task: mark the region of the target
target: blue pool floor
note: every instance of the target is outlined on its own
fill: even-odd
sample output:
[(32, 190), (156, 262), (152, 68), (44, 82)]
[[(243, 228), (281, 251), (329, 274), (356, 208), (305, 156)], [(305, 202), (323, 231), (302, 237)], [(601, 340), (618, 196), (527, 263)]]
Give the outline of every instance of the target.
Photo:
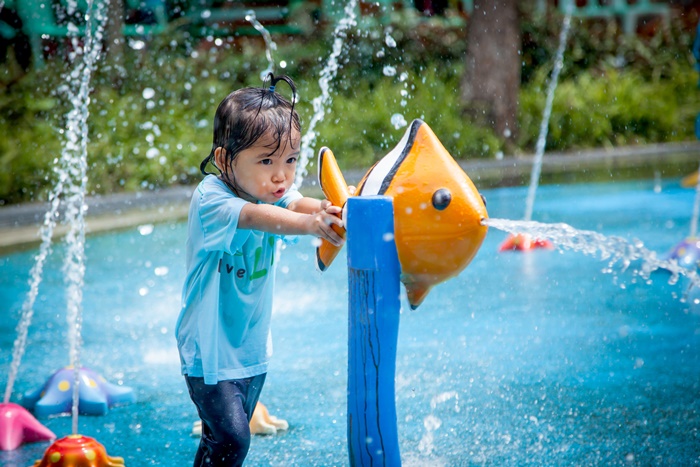
[[(526, 254), (496, 252), (506, 235), (492, 228), (474, 262), (457, 277), (435, 288), (416, 312), (404, 306), (400, 326), (396, 379), (397, 423), (404, 466), (534, 465), (699, 465), (700, 461), (700, 315), (697, 305), (681, 301), (688, 284), (669, 285), (665, 273), (653, 273), (651, 283), (613, 267), (614, 274), (602, 274), (606, 262), (574, 252), (541, 250)], [(87, 267), (84, 291), (82, 362), (114, 383), (133, 387), (139, 401), (111, 409), (106, 416), (80, 416), (79, 432), (103, 443), (110, 455), (124, 457), (127, 466), (191, 466), (198, 439), (189, 436), (196, 414), (181, 377), (173, 332), (180, 305), (180, 289), (184, 274), (184, 223), (157, 224), (151, 233), (138, 229), (93, 236), (86, 242)], [(273, 414), (291, 423), (287, 433), (253, 439), (248, 466), (347, 466), (346, 417), (347, 345), (347, 275), (343, 253), (323, 275), (315, 271), (312, 239), (306, 238), (281, 252), (273, 326), (275, 353), (261, 399)], [(640, 240), (650, 249), (664, 254), (687, 235), (695, 193), (666, 180), (658, 193), (651, 181), (540, 187), (533, 218), (542, 222), (565, 222), (576, 228)], [(61, 269), (63, 247), (59, 244), (47, 263), (28, 343), (12, 400), (19, 402), (23, 393), (41, 385), (51, 373), (68, 363), (64, 287)], [(19, 311), (28, 289), (28, 277), (36, 250), (1, 256), (0, 365), (9, 368)], [(525, 188), (484, 190), (491, 218), (521, 219), (524, 212)], [(49, 443), (38, 443), (0, 454), (0, 465), (25, 467), (41, 457)], [(71, 417), (40, 419), (60, 437), (71, 434)]]

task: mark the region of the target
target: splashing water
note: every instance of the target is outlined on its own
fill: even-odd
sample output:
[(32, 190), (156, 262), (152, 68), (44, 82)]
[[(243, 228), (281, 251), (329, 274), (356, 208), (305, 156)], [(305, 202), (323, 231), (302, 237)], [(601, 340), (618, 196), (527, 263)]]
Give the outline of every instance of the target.
[(313, 147), (315, 143), (317, 135), (315, 128), (318, 123), (324, 119), (326, 107), (331, 103), (330, 84), (337, 74), (340, 65), (338, 59), (343, 50), (344, 39), (349, 28), (356, 25), (356, 12), (357, 0), (351, 0), (345, 5), (344, 12), (345, 17), (340, 20), (333, 33), (334, 41), (332, 51), (322, 71), (319, 80), (319, 85), (321, 89), (321, 94), (312, 100), (314, 114), (301, 141), (301, 149), (295, 182), (297, 187), (301, 187), (304, 177), (308, 174), (307, 166), (313, 155), (314, 151)]
[[(696, 286), (700, 286), (700, 277), (697, 272), (680, 266), (675, 259), (664, 260), (657, 257), (656, 253), (645, 248), (641, 241), (636, 240), (631, 243), (623, 238), (615, 236), (608, 237), (595, 231), (578, 230), (565, 223), (548, 224), (531, 221), (517, 221), (491, 218), (483, 220), (481, 224), (513, 234), (518, 233), (530, 234), (533, 238), (550, 239), (558, 248), (581, 252), (608, 262), (608, 266), (602, 272), (612, 274), (614, 265), (618, 265), (623, 272), (629, 269), (633, 274), (639, 276), (648, 281), (652, 272), (659, 269), (663, 269), (670, 272), (669, 284), (675, 284), (681, 276), (685, 276)], [(641, 265), (637, 268), (630, 268), (632, 261), (641, 260)]]
[(524, 220), (529, 221), (532, 217), (533, 206), (541, 172), (542, 160), (544, 154), (554, 95), (558, 82), (558, 78), (563, 65), (563, 57), (569, 31), (571, 22), (571, 8), (568, 8), (563, 23), (562, 29), (560, 33), (558, 49), (556, 53), (554, 67), (547, 91), (546, 101), (536, 147), (536, 152), (531, 173), (531, 179), (526, 202), (526, 207)]
[(272, 51), (277, 51), (277, 45), (272, 39), (268, 30), (258, 21), (254, 10), (249, 10), (246, 14), (245, 19), (252, 24), (255, 29), (261, 33), (266, 45), (266, 57), (268, 61), (268, 66), (265, 70), (261, 72), (260, 76), (262, 80), (265, 80), (269, 73), (274, 73), (275, 67), (275, 63), (272, 56)]
[[(400, 90), (400, 97), (401, 95), (400, 105), (403, 109), (407, 106), (410, 95), (408, 88), (408, 81), (407, 83), (408, 73), (406, 72), (402, 72), (399, 77), (399, 82), (403, 84), (403, 89)], [(398, 112), (393, 114), (390, 121), (393, 127), (397, 130), (404, 127), (408, 125), (408, 123), (405, 118), (403, 114)]]
[(696, 186), (696, 191), (694, 201), (693, 211), (691, 221), (690, 238), (697, 236), (697, 228), (698, 220), (700, 213), (700, 166), (698, 169), (698, 180)]
[(424, 418), (423, 423), (425, 431), (418, 445), (418, 450), (425, 456), (432, 454), (435, 449), (434, 442), (434, 432), (438, 430), (442, 425), (442, 421), (435, 413), (438, 406), (450, 400), (454, 399), (454, 412), (460, 412), (459, 401), (459, 394), (455, 391), (447, 391), (439, 394), (433, 397), (430, 403), (431, 413)]

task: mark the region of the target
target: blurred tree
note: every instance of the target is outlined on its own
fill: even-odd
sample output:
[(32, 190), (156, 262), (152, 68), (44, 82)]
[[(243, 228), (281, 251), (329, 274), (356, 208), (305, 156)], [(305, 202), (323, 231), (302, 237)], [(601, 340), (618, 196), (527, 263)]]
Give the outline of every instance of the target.
[(519, 51), (521, 43), (517, 0), (474, 0), (474, 8), (468, 22), (466, 67), (461, 82), (460, 96), (463, 108), (475, 121), (492, 127), (505, 141), (507, 150), (512, 149), (517, 133), (518, 98), (521, 72), (521, 59)]

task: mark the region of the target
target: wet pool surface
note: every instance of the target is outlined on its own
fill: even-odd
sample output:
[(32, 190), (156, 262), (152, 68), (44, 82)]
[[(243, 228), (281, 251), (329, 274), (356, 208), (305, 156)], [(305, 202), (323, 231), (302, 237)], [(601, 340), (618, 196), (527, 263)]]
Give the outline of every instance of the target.
[[(537, 250), (528, 254), (496, 252), (506, 233), (491, 229), (473, 263), (458, 277), (435, 288), (417, 311), (409, 311), (404, 298), (399, 337), (396, 382), (399, 442), (404, 465), (700, 465), (700, 306), (681, 301), (688, 284), (669, 285), (665, 273), (655, 272), (650, 285), (629, 272), (602, 273), (606, 262), (574, 252)], [(78, 432), (101, 441), (111, 456), (123, 456), (127, 466), (190, 466), (198, 440), (189, 435), (196, 415), (180, 373), (174, 334), (184, 270), (185, 225), (177, 223), (89, 237), (83, 304), (83, 341), (80, 361), (112, 382), (134, 388), (138, 402), (111, 409), (106, 416), (80, 416)], [(310, 238), (281, 252), (273, 326), (275, 353), (261, 398), (271, 413), (290, 422), (290, 430), (277, 436), (254, 437), (247, 464), (267, 466), (331, 466), (348, 464), (346, 433), (347, 329), (347, 277), (344, 252), (323, 276), (316, 271)], [(666, 180), (658, 191), (652, 182), (641, 182), (539, 187), (533, 219), (542, 222), (565, 222), (576, 228), (641, 240), (648, 249), (664, 254), (689, 234), (694, 192)], [(61, 268), (63, 247), (60, 243), (47, 263), (12, 401), (19, 402), (23, 393), (41, 386), (54, 371), (68, 364), (64, 286)], [(0, 257), (3, 281), (0, 285), (0, 362), (9, 369), (19, 312), (28, 289), (28, 279), (35, 250)], [(484, 190), (491, 218), (522, 219), (527, 188)], [(0, 453), (0, 465), (25, 467), (40, 458), (50, 443), (37, 443)], [(70, 416), (39, 420), (60, 437), (71, 434)]]

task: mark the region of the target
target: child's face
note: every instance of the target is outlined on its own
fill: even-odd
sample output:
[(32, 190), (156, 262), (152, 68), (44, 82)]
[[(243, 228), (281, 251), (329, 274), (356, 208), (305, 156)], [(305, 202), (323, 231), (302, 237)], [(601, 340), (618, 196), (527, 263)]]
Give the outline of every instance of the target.
[(234, 180), (230, 180), (240, 190), (240, 194), (245, 198), (252, 197), (249, 201), (259, 201), (272, 204), (278, 201), (290, 188), (294, 181), (300, 145), (300, 134), (297, 130), (292, 133), (292, 145), (287, 137), (282, 139), (279, 149), (275, 153), (270, 154), (271, 150), (277, 143), (275, 138), (269, 133), (260, 138), (254, 145), (239, 153), (233, 161)]

